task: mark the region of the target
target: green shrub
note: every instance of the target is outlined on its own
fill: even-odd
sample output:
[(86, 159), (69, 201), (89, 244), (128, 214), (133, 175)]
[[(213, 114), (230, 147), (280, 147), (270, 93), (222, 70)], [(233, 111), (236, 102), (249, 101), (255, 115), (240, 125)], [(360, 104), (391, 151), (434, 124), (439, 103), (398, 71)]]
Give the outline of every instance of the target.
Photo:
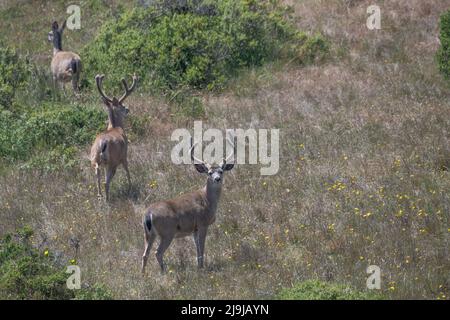
[(297, 30), (289, 19), (287, 11), (274, 1), (239, 0), (209, 1), (183, 1), (179, 3), (165, 0), (146, 8), (135, 8), (122, 14), (117, 21), (109, 21), (101, 29), (97, 37), (85, 47), (82, 53), (86, 67), (86, 77), (91, 81), (97, 73), (108, 73), (108, 80), (116, 82), (126, 74), (136, 73), (141, 77), (141, 81), (148, 89), (169, 91), (189, 88), (202, 89), (200, 88), (214, 89), (221, 88), (240, 68), (261, 65), (265, 62), (280, 58), (288, 58), (304, 63), (311, 61), (317, 55), (323, 55), (327, 50), (326, 42), (319, 36), (312, 38)]
[(450, 80), (450, 10), (441, 16), (440, 23), (440, 38), (441, 46), (438, 51), (437, 55), (439, 67), (439, 69), (443, 74), (446, 79)]
[(381, 299), (381, 295), (374, 292), (359, 292), (345, 285), (329, 283), (316, 280), (311, 280), (303, 282), (297, 284), (291, 288), (284, 288), (277, 296), (278, 299), (289, 300), (366, 300)]
[(26, 60), (21, 58), (14, 50), (4, 46), (0, 41), (0, 108), (11, 109), (18, 91), (26, 85), (30, 77), (30, 65)]
[(11, 161), (20, 160), (29, 160), (36, 152), (43, 151), (50, 151), (49, 157), (51, 154), (51, 150), (58, 150), (64, 154), (68, 154), (65, 149), (86, 144), (92, 142), (97, 132), (104, 128), (106, 117), (106, 113), (97, 108), (79, 105), (69, 106), (62, 106), (58, 104), (48, 103), (37, 109), (28, 108), (19, 113), (15, 113), (7, 110), (0, 111), (0, 121), (2, 125), (0, 128), (0, 157), (4, 158)]
[(91, 286), (85, 286), (81, 289), (77, 290), (69, 290), (65, 284), (69, 275), (65, 273), (66, 267), (57, 261), (53, 255), (47, 250), (43, 253), (33, 247), (31, 240), (33, 232), (30, 228), (26, 227), (19, 230), (14, 234), (8, 234), (0, 239), (0, 299), (111, 299), (111, 294), (104, 286), (96, 284)]

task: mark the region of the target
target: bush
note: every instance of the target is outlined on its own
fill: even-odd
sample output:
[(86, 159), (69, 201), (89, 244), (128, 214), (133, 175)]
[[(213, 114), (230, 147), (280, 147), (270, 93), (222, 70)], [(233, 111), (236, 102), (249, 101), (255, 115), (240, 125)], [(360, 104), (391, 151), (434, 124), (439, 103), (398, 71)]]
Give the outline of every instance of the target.
[(111, 299), (111, 294), (105, 287), (97, 284), (83, 288), (79, 290), (69, 290), (65, 284), (69, 275), (65, 273), (65, 266), (57, 262), (52, 254), (48, 250), (41, 252), (32, 246), (31, 239), (34, 233), (30, 228), (26, 227), (19, 230), (14, 234), (9, 234), (0, 239), (0, 299)]
[(11, 161), (20, 160), (28, 160), (37, 152), (42, 151), (51, 152), (51, 150), (58, 150), (62, 153), (68, 153), (63, 150), (88, 143), (93, 141), (95, 134), (105, 127), (106, 113), (99, 109), (91, 107), (78, 105), (70, 106), (62, 106), (58, 104), (47, 103), (42, 108), (36, 109), (26, 109), (20, 113), (16, 113), (6, 110), (0, 111), (0, 121), (2, 125), (0, 128), (0, 157), (4, 158)]
[(7, 47), (0, 43), (0, 108), (11, 109), (18, 91), (26, 85), (30, 75), (30, 66), (26, 60), (21, 58), (14, 50)]
[(323, 54), (328, 48), (325, 41), (319, 36), (311, 38), (296, 29), (288, 17), (287, 11), (273, 1), (239, 0), (225, 0), (221, 2), (193, 0), (174, 1), (164, 0), (145, 8), (135, 8), (122, 14), (118, 21), (109, 21), (102, 28), (96, 38), (83, 49), (83, 54), (87, 79), (93, 79), (96, 73), (108, 72), (108, 80), (116, 82), (126, 74), (137, 73), (141, 78), (141, 83), (154, 90), (173, 90), (182, 88), (209, 89), (221, 88), (230, 77), (243, 67), (258, 66), (268, 61), (284, 57), (306, 63)]
[(276, 298), (286, 300), (367, 300), (382, 299), (379, 294), (372, 292), (359, 292), (347, 286), (340, 284), (335, 284), (314, 280), (311, 280), (303, 282), (297, 284), (291, 288), (283, 289)]
[(450, 10), (441, 16), (440, 23), (440, 38), (441, 46), (438, 51), (437, 55), (439, 67), (439, 69), (443, 74), (446, 79), (450, 80)]

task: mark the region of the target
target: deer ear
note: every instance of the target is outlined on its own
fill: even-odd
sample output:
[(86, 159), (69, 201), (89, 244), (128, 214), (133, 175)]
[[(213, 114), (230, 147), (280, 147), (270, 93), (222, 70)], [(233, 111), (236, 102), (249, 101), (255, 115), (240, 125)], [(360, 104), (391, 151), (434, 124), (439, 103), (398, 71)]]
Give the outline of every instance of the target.
[(226, 164), (223, 166), (222, 167), (223, 170), (225, 171), (229, 171), (233, 169), (234, 165), (234, 163), (230, 163), (232, 164)]
[(194, 166), (199, 173), (206, 173), (208, 170), (205, 164), (194, 164)]

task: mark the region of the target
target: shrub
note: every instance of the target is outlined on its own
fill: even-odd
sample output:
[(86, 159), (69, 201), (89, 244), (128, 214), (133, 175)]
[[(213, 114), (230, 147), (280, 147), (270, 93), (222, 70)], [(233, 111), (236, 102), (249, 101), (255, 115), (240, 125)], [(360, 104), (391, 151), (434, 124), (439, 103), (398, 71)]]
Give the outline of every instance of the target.
[(65, 266), (58, 262), (55, 258), (48, 250), (41, 252), (32, 246), (31, 240), (33, 233), (31, 228), (26, 227), (19, 230), (14, 234), (8, 234), (0, 239), (0, 299), (111, 299), (111, 294), (104, 286), (96, 284), (92, 286), (87, 286), (79, 290), (69, 290), (65, 284), (69, 275), (65, 273)]
[(6, 110), (0, 111), (0, 121), (2, 125), (0, 128), (0, 157), (4, 158), (11, 161), (18, 160), (28, 160), (38, 151), (62, 150), (91, 142), (100, 129), (104, 129), (104, 125), (106, 118), (106, 113), (99, 109), (87, 106), (78, 105), (70, 106), (62, 106), (58, 104), (47, 103), (38, 109), (26, 109), (20, 113), (16, 113)]
[(18, 91), (26, 85), (30, 75), (30, 66), (26, 60), (21, 58), (16, 51), (7, 47), (0, 43), (0, 108), (11, 109)]
[(367, 300), (382, 299), (379, 294), (372, 292), (359, 292), (345, 285), (329, 283), (316, 280), (310, 280), (296, 284), (291, 288), (285, 288), (278, 294), (277, 298), (285, 300)]
[(441, 16), (440, 23), (440, 38), (441, 46), (438, 51), (437, 55), (439, 67), (439, 69), (443, 74), (446, 79), (450, 80), (450, 10)]
[(93, 79), (95, 74), (108, 71), (109, 80), (116, 82), (125, 74), (138, 73), (142, 83), (150, 89), (159, 90), (173, 90), (188, 87), (198, 89), (214, 89), (222, 87), (228, 78), (244, 67), (257, 66), (274, 59), (286, 57), (305, 63), (313, 60), (316, 55), (322, 55), (327, 49), (326, 42), (319, 36), (311, 38), (296, 29), (288, 17), (287, 11), (274, 1), (238, 0), (225, 0), (220, 2), (206, 1), (172, 1), (164, 0), (145, 8), (135, 8), (126, 12), (116, 21), (109, 21), (101, 29), (96, 39), (85, 47), (82, 54), (88, 79)]

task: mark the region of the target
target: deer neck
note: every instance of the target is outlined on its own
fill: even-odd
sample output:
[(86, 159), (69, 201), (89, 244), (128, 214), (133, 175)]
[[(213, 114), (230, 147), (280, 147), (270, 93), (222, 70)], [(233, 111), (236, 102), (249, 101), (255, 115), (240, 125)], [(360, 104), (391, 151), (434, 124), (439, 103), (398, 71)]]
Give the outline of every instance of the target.
[(122, 117), (117, 117), (112, 109), (113, 108), (108, 108), (108, 130), (114, 128), (122, 128), (123, 126), (123, 120), (120, 118)]
[(61, 36), (62, 35), (58, 34), (54, 36), (53, 41), (53, 55), (56, 55), (57, 53), (62, 51), (62, 41)]
[(218, 184), (213, 182), (208, 179), (204, 190), (205, 190), (206, 197), (209, 215), (214, 216), (216, 212), (221, 193), (222, 185), (223, 184)]

